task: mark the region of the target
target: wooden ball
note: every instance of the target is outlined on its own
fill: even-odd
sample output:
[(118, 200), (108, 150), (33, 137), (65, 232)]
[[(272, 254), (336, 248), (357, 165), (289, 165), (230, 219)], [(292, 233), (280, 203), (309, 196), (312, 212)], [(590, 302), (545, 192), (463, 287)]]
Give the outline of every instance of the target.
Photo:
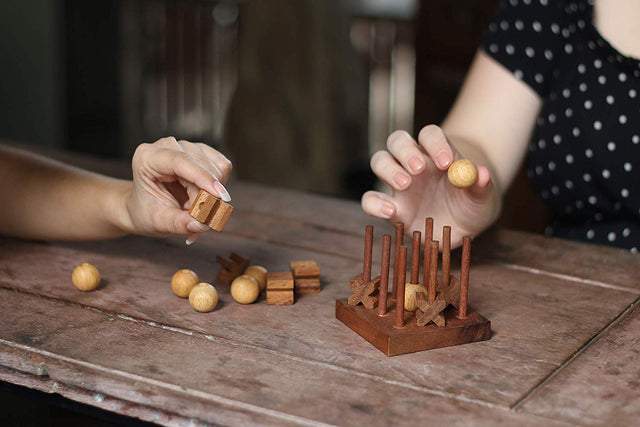
[(89, 263), (82, 263), (74, 268), (72, 275), (72, 281), (76, 288), (82, 291), (91, 291), (95, 290), (98, 286), (100, 282), (101, 278), (99, 270), (93, 265)]
[(425, 286), (421, 284), (406, 283), (405, 288), (405, 300), (404, 309), (412, 312), (416, 311), (417, 307), (417, 293), (421, 292), (427, 295), (427, 290)]
[(217, 290), (209, 283), (202, 282), (194, 285), (188, 295), (190, 304), (197, 312), (209, 312), (213, 310), (217, 304), (219, 299)]
[(254, 277), (247, 275), (242, 275), (233, 280), (231, 287), (231, 294), (235, 301), (242, 304), (252, 304), (258, 297), (260, 292), (260, 288), (257, 281)]
[(448, 178), (452, 185), (458, 188), (466, 188), (472, 186), (478, 180), (478, 172), (476, 167), (470, 160), (462, 159), (452, 163), (448, 170)]
[(189, 296), (190, 292), (195, 285), (199, 283), (199, 278), (197, 274), (193, 271), (188, 269), (182, 269), (173, 274), (171, 281), (171, 286), (174, 293), (178, 296), (182, 298), (186, 298)]
[(267, 270), (261, 266), (256, 265), (248, 267), (245, 271), (244, 274), (252, 277), (256, 280), (259, 286), (260, 291), (263, 291), (266, 287), (266, 280)]

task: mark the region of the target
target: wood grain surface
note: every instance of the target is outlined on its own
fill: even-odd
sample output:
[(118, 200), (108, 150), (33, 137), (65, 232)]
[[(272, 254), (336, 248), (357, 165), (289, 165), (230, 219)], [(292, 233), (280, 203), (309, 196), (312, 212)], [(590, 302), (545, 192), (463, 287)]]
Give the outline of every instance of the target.
[[(416, 413), (426, 413), (434, 423), (532, 425), (594, 424), (639, 414), (637, 363), (639, 324), (637, 310), (630, 310), (640, 295), (638, 258), (623, 251), (496, 229), (473, 241), (469, 304), (492, 323), (493, 336), (487, 341), (389, 358), (334, 318), (335, 300), (350, 296), (349, 279), (362, 271), (363, 226), (375, 223), (372, 277), (379, 274), (382, 233), (391, 233), (393, 227), (365, 216), (357, 203), (249, 184), (230, 185), (235, 210), (223, 233), (208, 233), (188, 248), (181, 237), (161, 239), (130, 237), (103, 242), (53, 243), (0, 239), (0, 380), (63, 394), (70, 399), (162, 424), (177, 425), (187, 420), (218, 424), (337, 425), (385, 425), (414, 423)], [(291, 260), (314, 259), (322, 269), (322, 292), (297, 296), (295, 304), (287, 307), (268, 306), (263, 297), (248, 307), (233, 302), (227, 286), (215, 282), (217, 270), (216, 256), (240, 252), (271, 271), (288, 271)], [(180, 268), (189, 268), (217, 286), (221, 300), (213, 313), (198, 313), (171, 291), (170, 276)], [(82, 261), (98, 266), (104, 280), (96, 292), (78, 292), (71, 283), (71, 270)], [(459, 251), (452, 252), (452, 274), (459, 275)]]
[(545, 415), (574, 424), (593, 425), (636, 425), (640, 416), (640, 311), (635, 304), (604, 334), (596, 339), (554, 376), (535, 390), (530, 397), (519, 407), (518, 411)]

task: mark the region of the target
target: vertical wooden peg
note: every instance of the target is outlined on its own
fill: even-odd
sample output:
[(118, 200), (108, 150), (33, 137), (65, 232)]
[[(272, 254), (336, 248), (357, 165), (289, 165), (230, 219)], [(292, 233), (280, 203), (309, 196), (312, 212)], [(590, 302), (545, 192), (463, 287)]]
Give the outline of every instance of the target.
[(386, 233), (383, 237), (383, 245), (381, 259), (381, 280), (379, 290), (378, 315), (384, 317), (387, 313), (387, 302), (388, 284), (390, 265), (391, 236)]
[(413, 231), (412, 252), (411, 275), (410, 283), (415, 284), (419, 284), (419, 269), (421, 237), (421, 231)]
[(465, 236), (463, 239), (462, 260), (461, 271), (460, 292), (458, 312), (458, 318), (463, 319), (467, 318), (467, 311), (468, 289), (469, 282), (470, 260), (471, 242), (471, 238)]
[(430, 243), (433, 238), (433, 218), (426, 218), (425, 223), (425, 247), (423, 261), (423, 285), (426, 286), (429, 280), (430, 264)]
[(443, 287), (447, 287), (449, 284), (450, 272), (450, 268), (451, 236), (451, 226), (443, 226), (443, 239), (442, 243), (443, 247), (442, 252), (442, 279), (441, 283)]
[(397, 294), (396, 303), (396, 317), (395, 328), (404, 328), (404, 312), (405, 292), (406, 270), (406, 265), (407, 249), (405, 246), (401, 246), (399, 253), (399, 258), (398, 269), (399, 267), (398, 282)]
[(373, 225), (367, 225), (365, 235), (364, 257), (363, 268), (363, 283), (367, 283), (371, 281), (372, 256), (373, 236)]
[(392, 298), (397, 298), (397, 289), (399, 268), (398, 266), (399, 260), (399, 256), (400, 248), (403, 244), (404, 228), (404, 223), (395, 223), (395, 237), (394, 260), (394, 273), (392, 287)]
[(431, 241), (430, 246), (430, 272), (428, 286), (428, 301), (430, 305), (435, 301), (436, 297), (437, 268), (438, 259), (439, 241)]

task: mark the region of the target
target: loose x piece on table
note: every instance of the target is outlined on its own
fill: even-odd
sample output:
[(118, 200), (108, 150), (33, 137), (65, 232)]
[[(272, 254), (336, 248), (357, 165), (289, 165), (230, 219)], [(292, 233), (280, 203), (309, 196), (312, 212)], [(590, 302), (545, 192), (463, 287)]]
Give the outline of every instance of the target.
[(232, 252), (229, 259), (218, 255), (216, 258), (221, 267), (217, 274), (217, 280), (228, 285), (236, 278), (244, 273), (250, 263), (250, 258), (240, 254)]
[(207, 225), (212, 229), (216, 231), (221, 231), (229, 218), (233, 210), (233, 206), (215, 197), (209, 193), (201, 189), (188, 213), (198, 221)]
[[(413, 238), (410, 282), (406, 283), (407, 246), (403, 246), (404, 224), (396, 224), (394, 259), (394, 274), (392, 280), (392, 295), (388, 297), (391, 243), (391, 235), (383, 235), (381, 275), (372, 279), (371, 272), (373, 241), (373, 226), (366, 226), (363, 272), (351, 279), (349, 284), (353, 293), (349, 298), (336, 300), (336, 318), (360, 335), (388, 356), (468, 343), (491, 339), (491, 322), (476, 312), (467, 309), (471, 240), (468, 236), (463, 239), (461, 274), (459, 279), (450, 274), (451, 227), (445, 226), (443, 230), (442, 259), (442, 278), (438, 284), (437, 277), (439, 242), (433, 240), (433, 218), (427, 218), (425, 222), (425, 246), (423, 262), (423, 284), (419, 285), (419, 272), (421, 232), (414, 231)], [(410, 304), (415, 307), (415, 313), (404, 309), (410, 298), (416, 298)], [(412, 292), (411, 296), (405, 291), (410, 288)]]

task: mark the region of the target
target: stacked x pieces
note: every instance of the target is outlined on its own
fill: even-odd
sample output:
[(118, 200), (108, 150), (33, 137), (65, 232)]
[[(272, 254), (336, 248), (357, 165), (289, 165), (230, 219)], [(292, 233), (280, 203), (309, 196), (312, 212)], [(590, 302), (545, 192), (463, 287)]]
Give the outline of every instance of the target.
[(284, 272), (275, 272), (267, 274), (267, 304), (272, 305), (290, 305), (294, 303), (294, 291), (299, 294), (310, 293), (316, 293), (320, 291), (320, 270), (315, 261), (294, 261), (290, 263), (290, 271)]

